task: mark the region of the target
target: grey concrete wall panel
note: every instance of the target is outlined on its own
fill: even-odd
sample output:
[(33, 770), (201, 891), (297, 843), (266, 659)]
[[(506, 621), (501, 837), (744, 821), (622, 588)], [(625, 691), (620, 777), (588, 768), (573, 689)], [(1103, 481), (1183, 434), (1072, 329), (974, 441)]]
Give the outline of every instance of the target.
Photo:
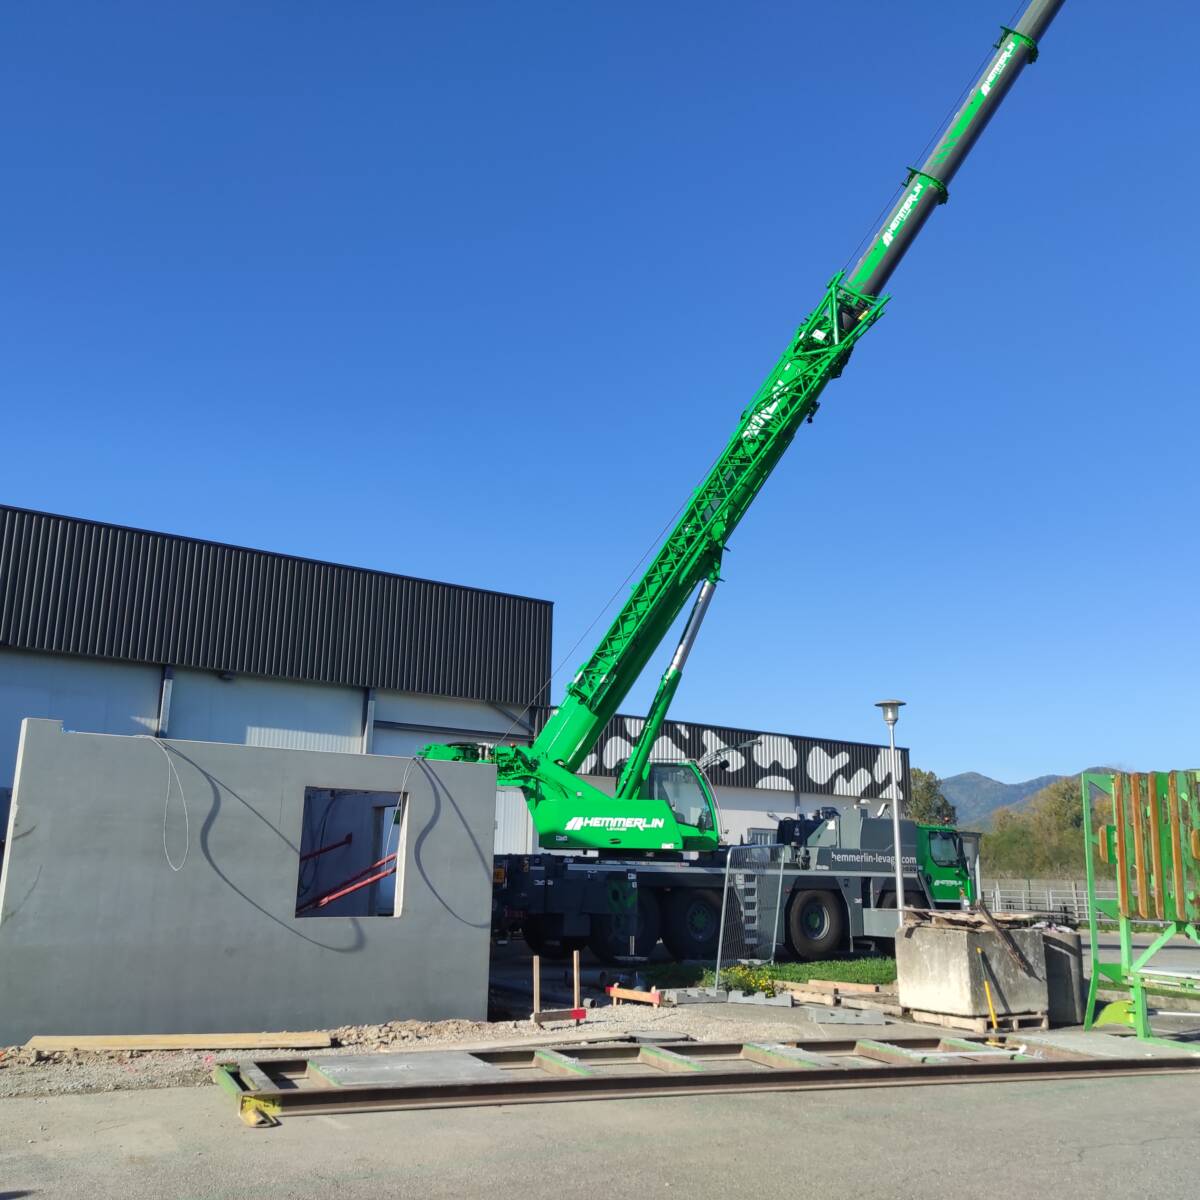
[[(187, 822), (177, 787), (166, 810), (165, 844), (176, 872), (164, 853), (164, 804), (168, 771), (163, 749), (152, 739), (63, 732), (58, 722), (30, 720), (23, 729), (9, 831), (11, 839), (0, 882), (0, 1045), (41, 1033), (209, 1032), (308, 1028), (400, 1018), (483, 1018), (486, 1010), (495, 780), (491, 767), (181, 741), (165, 742), (187, 801)], [(304, 796), (308, 786), (408, 793), (399, 916), (296, 918), (295, 914)]]
[(15, 651), (0, 647), (0, 786), (11, 787), (22, 720), (27, 717), (58, 719), (71, 731), (119, 734), (146, 734), (155, 732), (159, 701), (160, 675), (159, 668)]
[(172, 738), (346, 753), (362, 752), (363, 695), (361, 689), (242, 676), (225, 679), (212, 672), (176, 669), (173, 682), (168, 735)]
[(539, 699), (550, 673), (552, 605), (544, 601), (192, 539), (0, 506), (0, 642), (18, 648), (272, 677), (498, 701), (520, 705)]
[[(721, 756), (730, 763), (727, 771), (713, 764), (707, 771), (716, 785), (851, 798), (892, 799), (896, 794), (889, 747), (671, 721), (664, 725), (651, 757), (657, 760), (692, 758), (698, 760), (722, 747), (744, 747)], [(581, 774), (617, 774), (644, 723), (641, 717), (618, 716), (607, 725), (594, 751), (581, 765)], [(907, 749), (896, 748), (900, 764), (900, 799), (908, 793), (909, 758)]]

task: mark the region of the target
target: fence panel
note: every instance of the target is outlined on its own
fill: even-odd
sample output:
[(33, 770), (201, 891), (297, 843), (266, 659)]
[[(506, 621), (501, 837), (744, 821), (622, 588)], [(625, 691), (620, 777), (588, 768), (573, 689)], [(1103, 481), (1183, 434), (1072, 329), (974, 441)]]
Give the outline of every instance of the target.
[[(1031, 913), (1069, 923), (1086, 923), (1090, 916), (1086, 881), (1068, 879), (1058, 880), (1004, 879), (987, 881), (983, 887), (983, 896), (991, 911)], [(1116, 899), (1116, 884), (1096, 883), (1097, 899)]]
[(787, 899), (784, 888), (783, 867), (790, 861), (791, 847), (775, 845), (749, 845), (731, 848), (728, 853), (723, 889), (721, 927), (719, 938), (714, 986), (719, 987), (722, 969), (740, 962), (762, 963), (774, 961), (777, 946), (783, 935), (783, 902)]

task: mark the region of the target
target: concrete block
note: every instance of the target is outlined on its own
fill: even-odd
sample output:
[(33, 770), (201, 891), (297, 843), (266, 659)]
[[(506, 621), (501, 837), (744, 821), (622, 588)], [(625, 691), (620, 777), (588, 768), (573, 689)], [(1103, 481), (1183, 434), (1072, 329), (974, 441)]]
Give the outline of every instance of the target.
[(889, 1017), (857, 1009), (803, 1004), (799, 1006), (803, 1016), (819, 1024), (848, 1024), (879, 1025), (889, 1023)]
[(1047, 972), (1049, 1018), (1052, 1025), (1079, 1025), (1083, 1023), (1086, 1005), (1086, 989), (1084, 979), (1081, 938), (1078, 933), (1070, 930), (1043, 930)]
[(739, 990), (731, 990), (727, 996), (730, 1003), (774, 1006), (791, 1008), (794, 1000), (789, 992), (771, 997), (762, 992), (750, 994)]
[(983, 1017), (988, 1011), (984, 980), (989, 982), (997, 1015), (1046, 1011), (1048, 1004), (1047, 973), (1043, 935), (1041, 930), (1013, 930), (1010, 935), (1033, 974), (1021, 971), (994, 932), (920, 926), (908, 927), (896, 945), (899, 1000), (905, 1008), (964, 1017)]

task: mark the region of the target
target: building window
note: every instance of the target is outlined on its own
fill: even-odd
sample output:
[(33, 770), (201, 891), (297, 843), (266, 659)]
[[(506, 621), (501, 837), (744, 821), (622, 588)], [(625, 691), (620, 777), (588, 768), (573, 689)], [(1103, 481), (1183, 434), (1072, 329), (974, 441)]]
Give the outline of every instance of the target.
[(298, 860), (296, 917), (392, 916), (398, 914), (402, 889), (406, 797), (401, 793), (307, 787)]

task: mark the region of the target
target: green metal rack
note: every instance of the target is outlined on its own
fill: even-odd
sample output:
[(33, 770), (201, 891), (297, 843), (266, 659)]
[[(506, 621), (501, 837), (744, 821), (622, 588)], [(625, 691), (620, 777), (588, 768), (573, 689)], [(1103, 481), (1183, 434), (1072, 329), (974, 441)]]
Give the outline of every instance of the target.
[[(1119, 1022), (1131, 1024), (1140, 1038), (1152, 1038), (1147, 1001), (1148, 988), (1200, 996), (1200, 974), (1157, 969), (1153, 958), (1178, 935), (1200, 943), (1200, 770), (1140, 773), (1083, 773), (1082, 789), (1091, 950), (1091, 977), (1085, 1026)], [(1099, 923), (1102, 918), (1117, 923), (1121, 956), (1118, 962), (1100, 960)], [(1099, 1015), (1095, 1011), (1098, 990), (1104, 981), (1130, 990), (1130, 1000), (1107, 1005)], [(1097, 872), (1106, 867), (1115, 872), (1117, 893), (1115, 900), (1096, 896)], [(1135, 924), (1152, 923), (1156, 935), (1147, 947), (1134, 946)]]

